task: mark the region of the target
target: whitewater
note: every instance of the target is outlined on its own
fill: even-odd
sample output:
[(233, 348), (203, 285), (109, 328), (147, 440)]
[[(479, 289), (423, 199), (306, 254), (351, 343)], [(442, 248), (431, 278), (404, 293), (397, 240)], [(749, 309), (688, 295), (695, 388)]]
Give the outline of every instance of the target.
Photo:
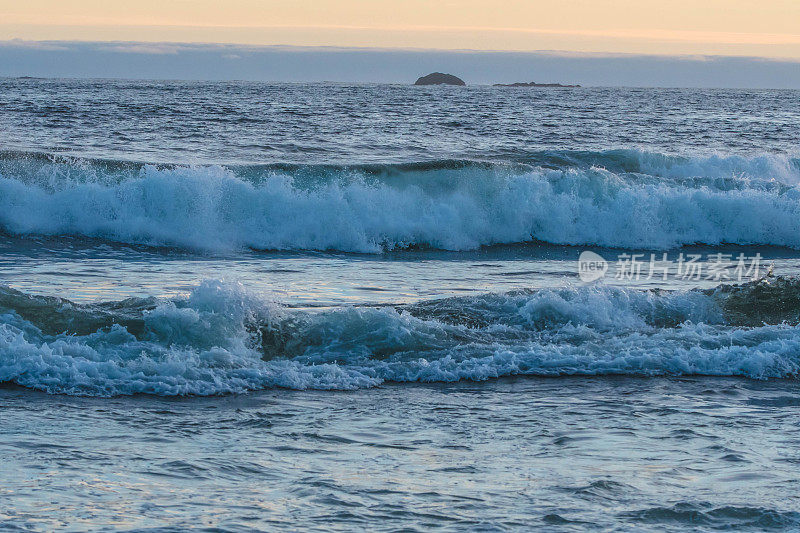
[[(684, 375), (743, 376), (757, 379), (798, 377), (800, 370), (800, 330), (794, 323), (800, 316), (800, 286), (796, 281), (774, 280), (771, 284), (757, 281), (730, 291), (668, 293), (593, 287), (490, 295), (423, 302), (404, 307), (363, 307), (311, 312), (288, 309), (278, 303), (249, 295), (238, 285), (206, 281), (186, 298), (174, 301), (130, 300), (85, 306), (60, 299), (36, 297), (7, 289), (0, 292), (0, 304), (7, 311), (0, 315), (0, 380), (54, 393), (106, 396), (142, 393), (165, 395), (214, 395), (277, 387), (300, 389), (353, 389), (376, 386), (387, 381), (449, 382), (463, 379), (480, 380), (515, 375)], [(771, 326), (753, 312), (765, 304), (759, 301), (777, 293), (796, 305), (773, 317)], [(740, 324), (726, 316), (726, 306), (733, 305), (747, 313)]]
[[(246, 248), (261, 250), (331, 250), (370, 253), (415, 246), (459, 251), (490, 245), (538, 241), (551, 244), (654, 249), (669, 249), (690, 244), (755, 244), (800, 248), (800, 160), (785, 156), (719, 157), (673, 157), (636, 151), (546, 154), (551, 158), (592, 160), (555, 169), (541, 166), (447, 161), (422, 165), (355, 167), (297, 167), (286, 169), (259, 167), (124, 165), (112, 162), (40, 157), (29, 154), (10, 154), (0, 166), (0, 228), (10, 234), (75, 235), (136, 244), (182, 247), (213, 252)], [(540, 154), (529, 154), (530, 159), (546, 159)]]

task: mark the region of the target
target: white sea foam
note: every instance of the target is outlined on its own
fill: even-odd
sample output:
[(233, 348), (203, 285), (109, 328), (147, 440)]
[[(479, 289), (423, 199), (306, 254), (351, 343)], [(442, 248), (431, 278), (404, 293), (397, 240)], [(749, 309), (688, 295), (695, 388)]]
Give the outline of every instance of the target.
[(164, 302), (143, 312), (144, 330), (136, 335), (117, 323), (88, 334), (47, 335), (41, 331), (47, 312), (23, 317), (30, 309), (13, 303), (28, 297), (7, 291), (0, 313), (0, 380), (54, 393), (106, 396), (141, 393), (164, 395), (213, 395), (276, 387), (300, 389), (351, 389), (376, 386), (384, 382), (479, 380), (512, 375), (591, 375), (616, 374), (649, 376), (694, 374), (762, 378), (797, 377), (800, 372), (800, 328), (788, 323), (747, 327), (726, 324), (718, 294), (695, 291), (670, 293), (600, 287), (566, 288), (452, 299), (398, 308), (344, 308), (314, 312), (292, 310), (250, 294), (238, 285), (207, 281), (187, 298)]
[(473, 249), (482, 245), (538, 240), (556, 244), (662, 249), (693, 243), (715, 244), (726, 243), (776, 245), (800, 248), (800, 189), (793, 187), (800, 175), (794, 161), (780, 156), (681, 159), (640, 153), (625, 156), (638, 159), (637, 167), (652, 174), (618, 174), (602, 168), (572, 168), (561, 170), (467, 167), (396, 171), (382, 176), (342, 169), (314, 179), (300, 179), (290, 171), (264, 170), (261, 175), (244, 179), (238, 170), (218, 166), (161, 168), (146, 166), (117, 180), (91, 173), (91, 178), (49, 180), (41, 176), (21, 176), (8, 171), (0, 177), (0, 228), (14, 234), (80, 235), (124, 242), (215, 250), (244, 248), (293, 250), (302, 249), (377, 252), (390, 248), (417, 245), (453, 250)]
[(698, 157), (688, 157), (668, 156), (660, 154), (633, 150), (625, 150), (626, 157), (636, 161), (637, 171), (646, 174), (674, 178), (687, 178), (702, 177), (712, 179), (734, 178), (759, 181), (763, 180), (774, 181), (790, 185), (797, 185), (800, 181), (800, 169), (797, 165), (797, 160), (784, 155), (772, 154), (765, 154), (754, 156), (711, 155)]

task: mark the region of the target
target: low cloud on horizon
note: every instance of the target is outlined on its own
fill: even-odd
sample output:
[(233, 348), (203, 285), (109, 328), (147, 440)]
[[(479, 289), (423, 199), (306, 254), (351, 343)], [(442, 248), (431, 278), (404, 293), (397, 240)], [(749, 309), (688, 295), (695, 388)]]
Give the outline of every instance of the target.
[(587, 86), (707, 87), (800, 89), (800, 61), (753, 57), (641, 55), (614, 53), (543, 51), (530, 52), (280, 46), (191, 43), (41, 41), (0, 40), (0, 76), (151, 79), (280, 81), (293, 82), (347, 82), (412, 83), (417, 77), (435, 71), (452, 73), (462, 78), (469, 84), (485, 84), (524, 81), (575, 83)]

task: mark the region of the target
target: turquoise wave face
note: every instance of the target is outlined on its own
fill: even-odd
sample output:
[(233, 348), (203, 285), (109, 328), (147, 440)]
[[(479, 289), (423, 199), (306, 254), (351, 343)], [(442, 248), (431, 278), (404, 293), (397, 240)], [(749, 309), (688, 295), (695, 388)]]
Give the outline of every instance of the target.
[[(104, 396), (144, 393), (160, 395), (213, 395), (276, 387), (303, 389), (352, 389), (375, 386), (385, 382), (482, 380), (511, 375), (704, 375), (760, 378), (796, 378), (800, 372), (800, 283), (789, 278), (702, 291), (667, 292), (601, 287), (550, 289), (447, 299), (393, 307), (344, 307), (310, 312), (288, 308), (273, 300), (247, 293), (240, 285), (207, 280), (186, 298), (174, 300), (136, 299), (101, 304), (77, 305), (65, 300), (32, 296), (8, 289), (0, 290), (0, 380), (54, 393)], [(777, 311), (773, 299), (783, 302)]]
[[(557, 157), (578, 162), (555, 169), (540, 165), (495, 165), (460, 162), (444, 162), (413, 165), (346, 167), (285, 167), (166, 166), (20, 156), (6, 157), (0, 167), (0, 229), (12, 234), (76, 235), (120, 242), (217, 251), (247, 248), (267, 250), (332, 250), (374, 253), (412, 246), (464, 251), (486, 245), (540, 241), (554, 244), (653, 249), (664, 249), (690, 244), (749, 244), (800, 247), (800, 169), (796, 160), (781, 156), (684, 158), (630, 151), (589, 154), (562, 152)], [(539, 159), (556, 157), (551, 153), (538, 155)], [(609, 168), (597, 166), (607, 160)]]

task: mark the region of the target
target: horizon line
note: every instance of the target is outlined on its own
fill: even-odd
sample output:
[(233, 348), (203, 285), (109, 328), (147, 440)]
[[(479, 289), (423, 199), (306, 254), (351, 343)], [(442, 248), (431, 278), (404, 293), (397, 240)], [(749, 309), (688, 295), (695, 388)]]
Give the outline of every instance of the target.
[[(446, 85), (417, 85), (413, 82), (351, 81), (290, 81), (268, 80), (226, 79), (159, 78), (128, 78), (108, 76), (58, 76), (0, 75), (0, 80), (67, 80), (72, 81), (93, 80), (97, 81), (146, 82), (179, 82), (205, 84), (243, 83), (252, 84), (275, 85), (341, 85), (345, 86), (362, 85), (379, 85), (413, 87), (427, 88), (434, 87), (461, 89), (472, 87), (496, 87), (502, 90), (527, 89), (523, 87), (515, 87), (505, 84), (483, 83), (468, 83), (464, 86)], [(543, 87), (529, 87), (533, 89), (632, 89), (686, 90), (723, 91), (779, 91), (800, 92), (799, 88), (785, 88), (763, 87), (758, 88), (728, 87), (667, 86), (647, 85), (606, 85), (578, 84), (570, 85)]]

